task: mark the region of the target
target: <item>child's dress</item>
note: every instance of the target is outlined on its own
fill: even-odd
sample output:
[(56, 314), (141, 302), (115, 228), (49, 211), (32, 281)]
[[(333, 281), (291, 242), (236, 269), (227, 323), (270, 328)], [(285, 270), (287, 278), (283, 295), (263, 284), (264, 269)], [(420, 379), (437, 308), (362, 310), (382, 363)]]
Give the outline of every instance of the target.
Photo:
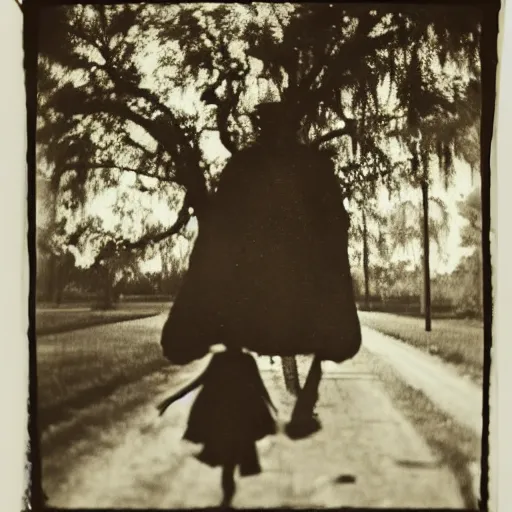
[(261, 472), (256, 446), (256, 441), (276, 432), (275, 420), (270, 410), (273, 406), (254, 359), (250, 354), (239, 351), (228, 350), (213, 355), (211, 362), (198, 383), (203, 385), (192, 406), (184, 439), (204, 446), (197, 458), (202, 462), (213, 467), (219, 466), (228, 467), (239, 466), (241, 476), (254, 475)]

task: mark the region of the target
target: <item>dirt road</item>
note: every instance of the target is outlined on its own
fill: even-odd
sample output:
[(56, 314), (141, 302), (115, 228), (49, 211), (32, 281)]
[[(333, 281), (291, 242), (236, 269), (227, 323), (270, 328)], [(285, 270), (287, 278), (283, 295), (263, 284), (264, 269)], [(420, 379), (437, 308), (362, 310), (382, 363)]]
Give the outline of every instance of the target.
[[(324, 363), (324, 375), (318, 412), (324, 428), (309, 439), (292, 442), (281, 433), (263, 440), (259, 445), (263, 474), (240, 479), (234, 507), (332, 507), (463, 508), (464, 503), (457, 480), (447, 467), (431, 450), (423, 438), (395, 405), (367, 362), (367, 348), (363, 349), (355, 359), (343, 365)], [(44, 487), (51, 506), (66, 508), (181, 508), (215, 506), (220, 502), (220, 471), (205, 467), (192, 456), (199, 448), (180, 440), (193, 396), (185, 397), (171, 407), (162, 419), (158, 417), (154, 405), (175, 387), (195, 375), (206, 360), (177, 372), (170, 368), (154, 373), (135, 383), (122, 387), (96, 406), (76, 412), (75, 417), (65, 425), (56, 425), (43, 435), (43, 465)], [(285, 391), (279, 357), (272, 366), (268, 358), (259, 358), (262, 375), (280, 411), (282, 422), (289, 417), (294, 398)], [(428, 372), (425, 362), (403, 355), (397, 347), (388, 358), (400, 360), (402, 366), (417, 366), (423, 383), (438, 380), (439, 372)], [(157, 344), (164, 316), (135, 321), (138, 327), (144, 326)], [(364, 329), (364, 345), (375, 351), (382, 349), (374, 332)], [(308, 358), (299, 358), (299, 370), (303, 379), (307, 369)], [(458, 410), (460, 418), (470, 420), (470, 407)]]
[(475, 432), (482, 432), (482, 389), (467, 378), (461, 378), (454, 369), (444, 363), (438, 358), (395, 339), (363, 326), (364, 346), (372, 352), (379, 355), (395, 368), (409, 384), (421, 390), (434, 402), (457, 421)]

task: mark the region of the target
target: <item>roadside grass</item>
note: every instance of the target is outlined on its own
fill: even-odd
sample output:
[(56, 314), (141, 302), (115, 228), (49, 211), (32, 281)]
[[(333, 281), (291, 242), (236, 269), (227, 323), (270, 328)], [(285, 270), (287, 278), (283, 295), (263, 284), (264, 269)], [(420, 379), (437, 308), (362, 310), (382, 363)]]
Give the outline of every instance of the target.
[[(82, 461), (86, 464), (88, 459), (101, 452), (106, 453), (118, 444), (124, 433), (124, 423), (143, 407), (147, 407), (148, 401), (155, 400), (162, 385), (170, 379), (170, 368), (165, 368), (160, 371), (153, 372), (133, 383), (120, 387), (97, 403), (92, 403), (77, 412), (72, 418), (51, 426), (41, 436), (42, 474), (44, 492), (48, 494), (50, 501), (54, 492), (67, 480), (69, 468), (79, 466)], [(156, 403), (153, 411), (156, 418)]]
[(481, 465), (481, 433), (476, 433), (454, 422), (450, 416), (441, 410), (421, 391), (412, 387), (403, 381), (390, 364), (365, 349), (360, 355), (372, 370), (373, 374), (377, 376), (394, 403), (405, 415), (411, 423), (423, 437), (433, 452), (451, 471), (456, 478), (467, 510), (475, 510), (480, 509), (480, 477), (479, 473)]
[(169, 309), (170, 303), (138, 303), (124, 303), (111, 310), (104, 310), (94, 309), (90, 303), (86, 304), (68, 304), (55, 308), (36, 308), (36, 335), (41, 335), (59, 333), (72, 331), (92, 326), (119, 322), (157, 315)]
[(437, 355), (445, 361), (454, 365), (477, 382), (481, 383), (483, 371), (484, 338), (483, 323), (476, 320), (454, 319), (433, 319), (432, 324), (432, 332), (425, 332), (423, 319), (395, 314), (376, 312), (360, 312), (358, 312), (361, 323), (384, 334), (391, 336), (432, 354)]
[[(100, 401), (92, 403), (80, 410), (68, 420), (51, 426), (41, 435), (42, 473), (44, 491), (48, 494), (50, 504), (54, 493), (58, 492), (60, 487), (67, 484), (70, 468), (85, 465), (95, 456), (103, 456), (120, 444), (126, 433), (126, 422), (138, 417), (137, 425), (141, 432), (151, 433), (162, 428), (169, 429), (169, 419), (162, 422), (158, 415), (156, 406), (164, 396), (181, 386), (204, 368), (205, 361), (197, 361), (184, 368), (178, 369), (168, 366), (147, 375), (134, 382), (118, 388)], [(181, 415), (174, 413), (179, 421)]]
[(75, 411), (93, 403), (99, 402), (122, 385), (133, 382), (152, 372), (165, 367), (168, 363), (163, 357), (159, 342), (163, 319), (147, 318), (111, 325), (103, 325), (72, 332), (37, 337), (38, 423), (43, 430), (52, 424), (69, 419)]

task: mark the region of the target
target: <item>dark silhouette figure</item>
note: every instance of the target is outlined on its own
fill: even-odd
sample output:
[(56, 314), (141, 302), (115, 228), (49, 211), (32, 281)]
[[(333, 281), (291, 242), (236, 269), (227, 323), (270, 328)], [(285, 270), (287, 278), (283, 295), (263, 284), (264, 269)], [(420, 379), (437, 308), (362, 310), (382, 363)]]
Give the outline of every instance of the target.
[(292, 111), (277, 105), (262, 105), (257, 112), (257, 124), (260, 130), (259, 138), (253, 146), (234, 154), (224, 169), (206, 215), (202, 218), (197, 239), (190, 257), (189, 268), (164, 327), (161, 341), (165, 357), (175, 364), (186, 364), (207, 354), (211, 346), (220, 343), (229, 348), (225, 354), (216, 356), (201, 381), (205, 384), (191, 412), (186, 438), (205, 445), (199, 459), (212, 466), (221, 465), (223, 469), (224, 506), (229, 504), (235, 491), (234, 472), (238, 465), (243, 476), (261, 471), (254, 441), (273, 432), (273, 423), (267, 406), (270, 401), (252, 357), (241, 352), (242, 348), (267, 356), (315, 355), (305, 386), (298, 394), (294, 411), (286, 430), (290, 438), (296, 439), (310, 435), (322, 427), (314, 412), (322, 375), (321, 360), (341, 362), (353, 357), (360, 349), (361, 335), (348, 259), (348, 237), (349, 221), (331, 159), (320, 151), (297, 142), (297, 119), (293, 119)]
[(258, 475), (261, 471), (256, 445), (256, 441), (276, 432), (276, 424), (270, 409), (275, 409), (259, 373), (253, 356), (236, 349), (229, 349), (225, 352), (214, 354), (210, 363), (202, 375), (163, 402), (158, 407), (161, 414), (175, 401), (200, 386), (203, 386), (192, 406), (184, 439), (203, 445), (202, 451), (197, 455), (198, 460), (212, 467), (222, 467), (223, 506), (229, 506), (235, 492), (235, 471), (238, 466), (241, 476)]
[(188, 271), (163, 330), (162, 345), (167, 358), (177, 364), (184, 364), (206, 355), (211, 344), (222, 343), (229, 347), (243, 347), (263, 355), (293, 356), (299, 354), (316, 354), (320, 359), (341, 362), (354, 356), (359, 350), (361, 337), (348, 258), (348, 238), (349, 220), (331, 160), (320, 151), (300, 144), (288, 132), (280, 112), (273, 116), (265, 115), (259, 140), (251, 147), (234, 154), (223, 171), (208, 214), (202, 221), (190, 259)]
[(316, 432), (321, 428), (321, 424), (317, 416), (314, 411), (318, 398), (318, 390), (322, 375), (321, 366), (321, 358), (315, 355), (305, 383), (297, 398), (290, 422), (286, 425), (285, 432), (292, 439), (300, 439), (308, 436)]

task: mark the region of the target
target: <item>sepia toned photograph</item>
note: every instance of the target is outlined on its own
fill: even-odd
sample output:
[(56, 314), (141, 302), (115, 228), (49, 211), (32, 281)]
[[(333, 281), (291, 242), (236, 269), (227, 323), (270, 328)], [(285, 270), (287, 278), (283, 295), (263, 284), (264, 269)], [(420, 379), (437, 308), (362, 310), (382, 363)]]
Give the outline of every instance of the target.
[(419, 509), (488, 510), (488, 411), (491, 313), (490, 230), (490, 155), (496, 75), (495, 33), (486, 9), (476, 3), (184, 3), (42, 4), (30, 15), (34, 28), (33, 111), (33, 170), (29, 167), (32, 251), (31, 320), (30, 480), (26, 495), (27, 510), (126, 509)]

